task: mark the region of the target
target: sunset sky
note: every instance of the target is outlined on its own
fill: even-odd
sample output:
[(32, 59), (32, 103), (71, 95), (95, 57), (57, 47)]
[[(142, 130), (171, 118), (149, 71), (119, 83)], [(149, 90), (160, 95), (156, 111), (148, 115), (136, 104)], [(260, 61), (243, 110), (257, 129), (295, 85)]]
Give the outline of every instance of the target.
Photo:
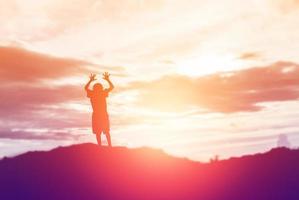
[(283, 134), (287, 135), (293, 148), (299, 145), (299, 0), (225, 0), (221, 1), (211, 0), (12, 0), (0, 0), (0, 157), (14, 155), (30, 150), (45, 150), (61, 145), (96, 141), (91, 131), (91, 105), (83, 89), (90, 73), (98, 73), (98, 80), (106, 86), (106, 82), (101, 79), (101, 73), (109, 70), (115, 89), (108, 98), (108, 108), (110, 115), (112, 141), (115, 146), (137, 147), (144, 146), (159, 148), (173, 155), (187, 157), (194, 160), (207, 161), (216, 154), (223, 158), (266, 151), (276, 146), (278, 135)]

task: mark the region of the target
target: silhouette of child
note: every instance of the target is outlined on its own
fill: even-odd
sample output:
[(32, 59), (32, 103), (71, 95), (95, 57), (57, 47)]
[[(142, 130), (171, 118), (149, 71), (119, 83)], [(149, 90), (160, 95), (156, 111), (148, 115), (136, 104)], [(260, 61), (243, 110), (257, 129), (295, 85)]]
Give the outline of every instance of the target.
[(90, 90), (89, 87), (92, 81), (96, 80), (95, 76), (97, 75), (93, 74), (90, 75), (90, 79), (86, 85), (85, 84), (85, 89), (87, 93), (87, 97), (90, 98), (91, 103), (93, 111), (92, 116), (92, 129), (94, 134), (96, 134), (97, 141), (100, 146), (101, 146), (101, 133), (103, 132), (106, 136), (108, 142), (108, 146), (112, 147), (111, 146), (110, 128), (109, 117), (107, 112), (107, 108), (106, 99), (108, 97), (108, 93), (114, 88), (114, 86), (110, 80), (109, 78), (110, 74), (106, 72), (103, 75), (103, 79), (107, 81), (109, 84), (109, 88), (107, 89), (103, 89), (103, 86), (99, 83), (94, 84), (93, 89), (94, 90)]

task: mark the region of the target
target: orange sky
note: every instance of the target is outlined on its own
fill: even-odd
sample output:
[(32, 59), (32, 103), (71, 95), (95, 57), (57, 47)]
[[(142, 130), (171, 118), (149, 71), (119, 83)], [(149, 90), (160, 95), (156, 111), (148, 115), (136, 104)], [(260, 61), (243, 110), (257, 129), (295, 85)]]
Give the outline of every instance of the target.
[(77, 0), (73, 1), (43, 0), (0, 0), (0, 96), (0, 156), (11, 155), (32, 149), (47, 149), (55, 146), (90, 141), (95, 142), (90, 129), (90, 105), (82, 89), (91, 71), (98, 74), (109, 70), (116, 88), (108, 99), (111, 118), (113, 144), (132, 147), (143, 146), (157, 147), (175, 155), (184, 156), (197, 160), (206, 160), (218, 153), (222, 158), (263, 151), (275, 146), (279, 134), (286, 134), (294, 147), (299, 145), (298, 109), (299, 85), (299, 28), (297, 24), (299, 17), (299, 0), (253, 0), (249, 1), (233, 0), (218, 1), (196, 0), (185, 1), (179, 0), (121, 0), (117, 1), (99, 0)]

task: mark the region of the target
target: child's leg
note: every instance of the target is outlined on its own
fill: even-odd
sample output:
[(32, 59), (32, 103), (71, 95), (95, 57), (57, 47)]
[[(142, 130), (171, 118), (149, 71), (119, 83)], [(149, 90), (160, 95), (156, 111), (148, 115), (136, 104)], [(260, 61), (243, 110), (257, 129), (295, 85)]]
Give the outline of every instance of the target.
[(111, 140), (110, 133), (109, 132), (105, 132), (106, 137), (108, 144), (109, 147), (113, 146), (111, 144)]
[(101, 146), (101, 133), (97, 133), (96, 136), (97, 141), (99, 146)]

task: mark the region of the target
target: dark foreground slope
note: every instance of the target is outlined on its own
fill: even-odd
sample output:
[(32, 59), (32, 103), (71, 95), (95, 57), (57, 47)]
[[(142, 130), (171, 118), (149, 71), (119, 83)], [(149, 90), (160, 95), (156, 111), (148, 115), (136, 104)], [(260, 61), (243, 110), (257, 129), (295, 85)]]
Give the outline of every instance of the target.
[(100, 199), (119, 199), (123, 200), (130, 199), (147, 199), (151, 200), (164, 199), (182, 199), (187, 200), (196, 199), (211, 200), (299, 200), (299, 150), (290, 150), (282, 148), (273, 150), (268, 153), (216, 162), (211, 164), (202, 164), (183, 159), (171, 157), (160, 151), (146, 148), (130, 149), (118, 147), (110, 149), (100, 148), (93, 144), (82, 144), (68, 147), (58, 148), (48, 152), (33, 152), (0, 161), (0, 199), (8, 200), (13, 199), (62, 199), (66, 200), (77, 199), (85, 200)]

